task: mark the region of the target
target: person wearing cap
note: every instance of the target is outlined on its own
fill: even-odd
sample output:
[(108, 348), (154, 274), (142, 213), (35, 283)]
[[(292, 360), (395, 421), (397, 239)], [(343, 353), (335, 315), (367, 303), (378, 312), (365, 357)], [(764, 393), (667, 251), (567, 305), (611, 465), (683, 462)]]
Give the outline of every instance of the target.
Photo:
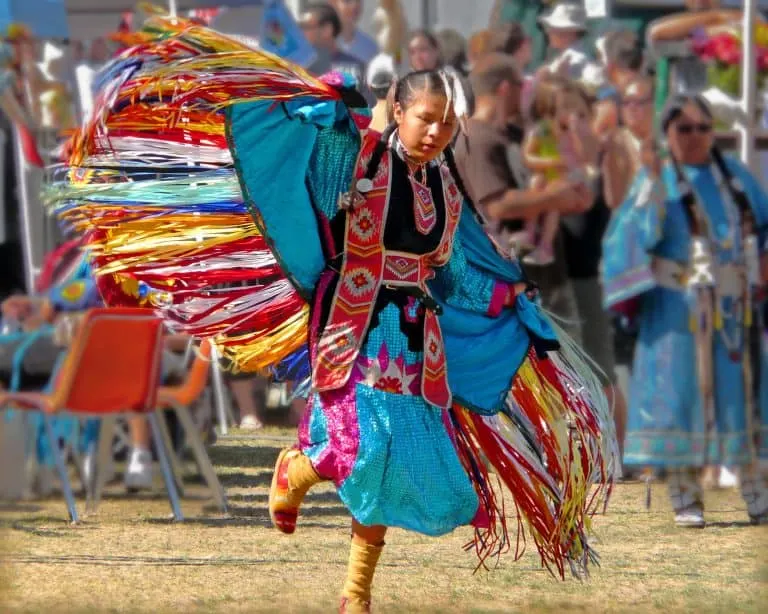
[(397, 71), (394, 60), (390, 55), (382, 53), (376, 56), (368, 66), (367, 79), (367, 85), (376, 100), (375, 105), (372, 110), (372, 117), (369, 129), (381, 133), (391, 122), (388, 100), (390, 91), (396, 79)]
[(550, 12), (540, 18), (539, 22), (544, 29), (547, 36), (550, 48), (557, 52), (555, 57), (546, 67), (546, 71), (579, 81), (583, 79), (585, 71), (598, 68), (584, 50), (583, 38), (587, 30), (587, 23), (586, 12), (581, 5), (570, 3), (561, 3), (554, 6)]

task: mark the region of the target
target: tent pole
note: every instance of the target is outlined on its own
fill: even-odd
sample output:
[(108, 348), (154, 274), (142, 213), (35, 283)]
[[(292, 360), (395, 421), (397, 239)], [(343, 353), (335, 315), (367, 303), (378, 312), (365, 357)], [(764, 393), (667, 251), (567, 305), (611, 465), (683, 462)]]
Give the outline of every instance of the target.
[(34, 294), (35, 282), (38, 272), (35, 261), (34, 248), (34, 237), (32, 215), (32, 202), (30, 196), (30, 168), (26, 162), (20, 134), (14, 128), (17, 185), (20, 214), (21, 239), (24, 269), (25, 289), (28, 294)]
[(757, 156), (756, 156), (754, 135), (756, 131), (757, 65), (755, 29), (757, 22), (757, 0), (745, 0), (743, 18), (743, 42), (742, 89), (741, 107), (745, 120), (738, 128), (741, 133), (741, 157), (744, 164), (756, 171)]

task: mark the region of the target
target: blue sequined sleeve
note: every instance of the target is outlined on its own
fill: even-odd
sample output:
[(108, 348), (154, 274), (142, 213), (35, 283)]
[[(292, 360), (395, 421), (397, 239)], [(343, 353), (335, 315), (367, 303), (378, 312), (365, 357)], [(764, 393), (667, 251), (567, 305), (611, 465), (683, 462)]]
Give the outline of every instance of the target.
[(627, 301), (635, 298), (655, 287), (656, 283), (652, 268), (652, 252), (663, 238), (666, 223), (665, 184), (660, 180), (653, 180), (644, 170), (636, 179), (626, 200), (614, 214), (602, 241), (603, 257), (603, 271), (604, 303), (606, 308), (617, 308)]
[(498, 315), (502, 308), (509, 284), (501, 283), (471, 265), (467, 259), (459, 236), (456, 235), (450, 260), (445, 266), (435, 268), (434, 284), (447, 303), (457, 308), (492, 316)]
[(727, 161), (732, 172), (741, 185), (739, 186), (746, 193), (747, 198), (755, 216), (759, 238), (760, 250), (764, 253), (768, 253), (768, 194), (761, 183), (745, 165), (738, 160), (728, 157)]

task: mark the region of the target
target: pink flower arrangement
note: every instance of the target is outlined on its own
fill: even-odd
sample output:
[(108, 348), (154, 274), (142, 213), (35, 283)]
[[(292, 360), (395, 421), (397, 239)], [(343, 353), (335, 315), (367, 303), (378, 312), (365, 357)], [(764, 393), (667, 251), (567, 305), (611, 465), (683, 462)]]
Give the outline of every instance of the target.
[[(695, 37), (692, 43), (692, 48), (695, 54), (710, 66), (708, 70), (711, 84), (732, 95), (737, 96), (741, 94), (741, 78), (743, 55), (743, 44), (738, 32), (732, 31), (711, 36)], [(768, 25), (759, 25), (756, 33), (758, 82), (761, 87), (768, 75)]]

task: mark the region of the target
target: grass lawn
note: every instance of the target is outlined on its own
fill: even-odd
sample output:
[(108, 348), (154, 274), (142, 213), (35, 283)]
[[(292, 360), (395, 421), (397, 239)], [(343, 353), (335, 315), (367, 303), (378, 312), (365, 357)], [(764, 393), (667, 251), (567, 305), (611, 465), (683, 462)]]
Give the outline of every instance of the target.
[[(59, 499), (0, 505), (0, 612), (58, 613), (77, 612), (146, 612), (151, 614), (201, 612), (334, 612), (338, 606), (338, 593), (344, 580), (349, 538), (349, 517), (331, 487), (323, 485), (310, 492), (295, 536), (283, 536), (270, 527), (266, 506), (272, 467), (282, 441), (290, 441), (291, 430), (270, 429), (258, 438), (231, 436), (213, 448), (211, 455), (228, 493), (231, 510), (226, 518), (212, 511), (204, 489), (192, 480), (182, 507), (188, 519), (182, 525), (169, 522), (169, 506), (162, 490), (128, 497), (119, 483), (111, 486), (97, 514), (72, 527), (67, 523), (65, 504)], [(654, 485), (651, 510), (646, 511), (644, 484), (618, 484), (607, 515), (595, 518), (597, 548), (603, 561), (587, 582), (556, 580), (540, 568), (532, 546), (518, 563), (505, 557), (496, 570), (474, 574), (475, 556), (461, 549), (472, 533), (468, 527), (437, 540), (397, 530), (391, 531), (374, 584), (374, 611), (380, 614), (391, 612), (706, 612), (766, 612), (768, 607), (768, 527), (749, 527), (744, 505), (735, 490), (707, 493), (709, 527), (701, 531), (674, 528), (664, 485)]]

